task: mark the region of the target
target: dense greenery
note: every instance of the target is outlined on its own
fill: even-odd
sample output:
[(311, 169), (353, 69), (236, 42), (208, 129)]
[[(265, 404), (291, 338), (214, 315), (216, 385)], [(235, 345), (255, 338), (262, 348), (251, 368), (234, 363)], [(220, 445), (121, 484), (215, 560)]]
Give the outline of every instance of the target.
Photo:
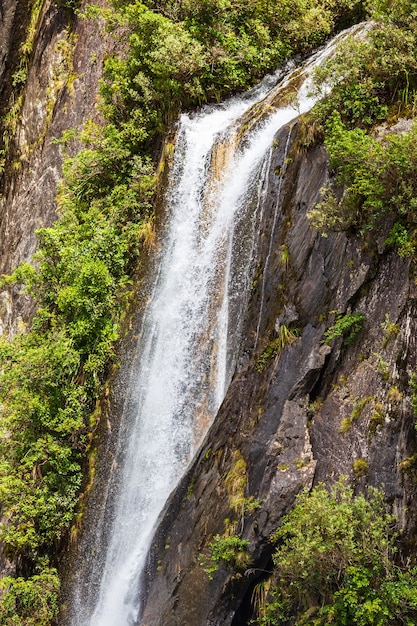
[(283, 520), (272, 539), (277, 545), (274, 555), (274, 575), (267, 599), (259, 609), (259, 618), (256, 623), (263, 626), (294, 625), (316, 626), (331, 624), (342, 626), (411, 625), (417, 622), (417, 570), (404, 571), (395, 563), (396, 537), (394, 530), (394, 518), (385, 511), (382, 492), (370, 489), (366, 499), (363, 495), (355, 496), (342, 477), (328, 493), (324, 485), (319, 485), (310, 492), (305, 491), (298, 496), (296, 506)]
[(414, 251), (415, 228), (417, 200), (417, 180), (415, 175), (417, 160), (416, 142), (417, 134), (417, 125), (413, 122), (407, 132), (386, 134), (382, 142), (361, 128), (349, 129), (342, 123), (339, 113), (334, 113), (327, 122), (326, 145), (329, 151), (331, 166), (337, 169), (337, 182), (343, 185), (344, 192), (341, 200), (332, 187), (326, 189), (324, 200), (309, 214), (317, 228), (324, 230), (344, 230), (350, 228), (363, 232), (377, 228), (388, 220), (391, 221), (392, 230), (388, 242), (397, 245), (401, 255), (412, 255)]
[[(330, 186), (324, 190), (324, 199), (310, 214), (314, 225), (322, 231), (353, 229), (362, 233), (374, 229), (391, 222), (392, 230), (387, 242), (397, 246), (400, 254), (410, 256), (414, 254), (417, 184), (415, 173), (417, 163), (416, 140), (417, 127), (412, 121), (416, 113), (417, 97), (417, 4), (413, 2), (391, 2), (383, 0), (373, 0), (369, 4), (370, 16), (379, 21), (363, 41), (347, 41), (337, 55), (316, 73), (318, 84), (332, 84), (332, 91), (316, 108), (314, 115), (316, 125), (324, 124), (325, 142), (330, 155), (330, 163), (336, 172), (336, 187)], [(389, 130), (401, 117), (411, 120), (399, 129)], [(375, 129), (383, 120), (387, 120), (388, 126)]]
[(385, 118), (389, 112), (408, 115), (414, 113), (415, 99), (417, 83), (417, 58), (415, 53), (417, 32), (416, 24), (417, 16), (417, 4), (411, 1), (395, 2), (388, 0), (371, 0), (367, 5), (369, 17), (377, 22), (368, 32), (366, 37), (360, 40), (348, 40), (325, 66), (317, 71), (318, 84), (329, 83), (333, 86), (331, 94), (323, 100), (318, 109), (322, 114), (327, 115), (335, 110), (339, 111), (344, 122), (351, 126), (366, 128)]
[(307, 51), (321, 42), (335, 30), (336, 25), (354, 19), (361, 10), (361, 3), (356, 0), (346, 0), (325, 2), (321, 0), (285, 0), (279, 3), (268, 0), (260, 0), (248, 2), (237, 0), (202, 0), (181, 2), (176, 0), (165, 2), (147, 2), (148, 6), (167, 15), (180, 22), (204, 48), (206, 56), (206, 67), (202, 77), (205, 92), (208, 96), (215, 95), (219, 97), (231, 89), (244, 88), (263, 73), (277, 66), (295, 51)]
[(211, 0), (151, 2), (130, 2), (119, 0), (113, 4), (118, 8), (106, 11), (92, 7), (88, 14), (105, 16), (116, 37), (128, 38), (129, 54), (109, 58), (105, 66), (103, 91), (106, 115), (112, 121), (134, 132), (143, 132), (143, 142), (165, 129), (166, 125), (182, 108), (225, 97), (233, 91), (250, 87), (266, 72), (276, 68), (293, 53), (309, 50), (321, 43), (341, 24), (350, 22), (361, 15), (361, 2), (357, 0), (345, 0), (341, 2), (317, 0), (289, 0), (278, 3), (262, 0), (254, 2), (239, 2), (228, 0)]
[[(53, 227), (40, 229), (36, 268), (25, 263), (3, 282), (22, 281), (39, 306), (29, 332), (19, 335), (11, 342), (4, 340), (0, 343), (0, 356), (2, 370), (0, 396), (2, 407), (0, 450), (0, 497), (5, 518), (0, 535), (8, 557), (16, 560), (22, 572), (33, 576), (31, 583), (12, 584), (2, 603), (6, 608), (15, 598), (17, 615), (22, 616), (27, 607), (22, 599), (34, 593), (42, 578), (57, 576), (49, 566), (49, 557), (57, 552), (70, 526), (81, 483), (81, 465), (88, 441), (90, 416), (100, 389), (100, 382), (118, 336), (120, 317), (128, 296), (129, 276), (141, 241), (148, 233), (147, 219), (154, 186), (153, 170), (143, 159), (117, 144), (119, 138), (110, 126), (97, 137), (93, 126), (88, 132), (89, 142), (94, 135), (94, 147), (87, 148), (76, 158), (67, 160), (64, 171), (64, 183), (60, 196), (61, 218)], [(47, 624), (52, 608), (46, 612), (45, 596), (41, 614), (31, 613), (35, 625)], [(51, 591), (50, 604), (55, 607), (56, 583), (44, 587), (45, 595)]]
[(28, 580), (22, 577), (15, 578), (7, 577), (0, 581), (1, 589), (8, 592), (3, 596), (0, 608), (0, 623), (5, 626), (47, 626), (58, 612), (57, 595), (60, 583), (56, 570), (44, 567), (40, 574), (36, 574)]

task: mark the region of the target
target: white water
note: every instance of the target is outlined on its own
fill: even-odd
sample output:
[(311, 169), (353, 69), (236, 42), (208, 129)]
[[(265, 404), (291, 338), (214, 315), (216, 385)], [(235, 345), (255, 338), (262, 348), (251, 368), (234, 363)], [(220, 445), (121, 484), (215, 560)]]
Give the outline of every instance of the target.
[[(107, 538), (97, 542), (92, 581), (100, 580), (96, 594), (96, 582), (83, 581), (75, 591), (71, 618), (73, 626), (132, 626), (138, 622), (140, 578), (157, 519), (170, 493), (179, 481), (221, 404), (233, 372), (235, 354), (239, 346), (241, 318), (248, 298), (252, 257), (256, 244), (256, 228), (264, 191), (261, 174), (267, 174), (266, 159), (276, 130), (313, 106), (314, 98), (308, 94), (311, 70), (332, 52), (333, 43), (304, 66), (296, 105), (276, 108), (273, 100), (283, 88), (301, 76), (297, 71), (271, 90), (262, 86), (243, 99), (234, 99), (222, 106), (205, 110), (193, 117), (184, 114), (180, 121), (170, 188), (167, 194), (168, 218), (154, 290), (146, 311), (138, 344), (139, 364), (132, 373), (121, 428), (117, 461), (108, 495), (110, 520), (103, 512), (102, 524), (110, 528)], [(252, 126), (245, 114), (254, 104), (263, 101), (268, 112)], [(248, 129), (243, 137), (240, 128), (242, 115)], [(249, 214), (248, 198), (256, 209)], [(90, 586), (95, 592), (85, 593)]]

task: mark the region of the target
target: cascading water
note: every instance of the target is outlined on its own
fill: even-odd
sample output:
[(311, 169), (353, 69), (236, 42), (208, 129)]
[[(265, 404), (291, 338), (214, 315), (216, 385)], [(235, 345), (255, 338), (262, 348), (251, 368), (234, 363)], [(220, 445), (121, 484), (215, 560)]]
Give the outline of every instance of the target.
[(89, 579), (80, 581), (72, 593), (70, 623), (74, 626), (131, 626), (137, 623), (140, 612), (140, 578), (157, 519), (170, 493), (180, 479), (220, 406), (233, 373), (234, 357), (239, 346), (241, 321), (250, 288), (250, 273), (256, 242), (256, 229), (261, 209), (270, 147), (276, 130), (313, 106), (315, 99), (309, 94), (311, 70), (331, 54), (341, 36), (271, 90), (264, 84), (243, 98), (231, 100), (224, 105), (205, 110), (194, 116), (183, 115), (180, 121), (170, 185), (167, 193), (168, 217), (154, 290), (144, 315), (138, 349), (137, 366), (133, 368), (120, 430), (116, 461), (108, 487), (107, 512), (103, 512), (101, 539), (97, 538)]

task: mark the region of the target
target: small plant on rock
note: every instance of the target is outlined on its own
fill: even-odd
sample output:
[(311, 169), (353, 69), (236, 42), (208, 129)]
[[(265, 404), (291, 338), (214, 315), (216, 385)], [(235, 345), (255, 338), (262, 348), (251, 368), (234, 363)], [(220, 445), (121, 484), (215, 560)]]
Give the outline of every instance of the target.
[(225, 564), (230, 568), (236, 571), (241, 571), (247, 568), (250, 562), (250, 555), (248, 551), (249, 541), (245, 540), (234, 534), (230, 535), (215, 535), (208, 545), (206, 554), (200, 555), (199, 560), (200, 564), (210, 579), (212, 579), (214, 574), (219, 568), (221, 564)]
[(279, 326), (278, 335), (268, 346), (258, 359), (256, 363), (256, 368), (258, 372), (261, 372), (269, 360), (282, 352), (285, 346), (292, 344), (296, 340), (300, 333), (298, 329), (294, 328), (290, 328), (284, 324)]
[(324, 334), (324, 343), (330, 344), (334, 338), (343, 337), (343, 344), (346, 345), (350, 344), (358, 334), (361, 331), (365, 317), (362, 312), (347, 314), (343, 314), (339, 312), (335, 311), (335, 322)]

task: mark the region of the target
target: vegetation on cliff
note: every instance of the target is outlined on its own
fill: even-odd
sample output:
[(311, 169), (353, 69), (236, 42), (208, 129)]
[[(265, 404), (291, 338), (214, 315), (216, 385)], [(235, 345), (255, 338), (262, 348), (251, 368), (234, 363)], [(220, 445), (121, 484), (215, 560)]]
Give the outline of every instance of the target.
[[(326, 146), (330, 155), (330, 165), (336, 172), (336, 187), (331, 185), (326, 189), (323, 201), (310, 215), (315, 226), (323, 231), (352, 229), (361, 233), (379, 228), (382, 220), (390, 222), (389, 244), (396, 244), (401, 255), (413, 256), (416, 235), (415, 220), (417, 189), (415, 176), (417, 157), (415, 146), (417, 129), (413, 120), (416, 114), (417, 98), (417, 5), (413, 2), (394, 3), (376, 0), (369, 4), (370, 15), (377, 23), (362, 41), (347, 41), (336, 56), (316, 73), (318, 85), (332, 85), (331, 93), (315, 108), (315, 124), (323, 126)], [(403, 118), (410, 121), (397, 128), (395, 123)]]
[[(0, 624), (48, 625), (56, 616), (59, 581), (55, 570), (57, 554), (66, 541), (79, 494), (85, 457), (94, 421), (90, 419), (120, 332), (120, 320), (129, 294), (130, 282), (142, 245), (151, 230), (151, 205), (155, 188), (155, 151), (167, 126), (183, 108), (220, 99), (237, 90), (243, 90), (297, 52), (307, 53), (339, 28), (364, 17), (362, 2), (351, 0), (340, 2), (316, 0), (238, 2), (227, 0), (132, 2), (115, 0), (111, 9), (90, 8), (86, 15), (104, 17), (124, 54), (107, 58), (102, 83), (102, 110), (108, 122), (102, 128), (89, 123), (77, 138), (85, 147), (76, 157), (66, 159), (59, 197), (59, 221), (51, 228), (39, 230), (39, 248), (34, 265), (23, 265), (3, 282), (23, 284), (39, 306), (28, 332), (0, 343), (1, 460), (0, 467), (0, 493), (4, 521), (0, 535), (7, 555), (17, 563), (18, 578), (4, 578), (0, 612)], [(335, 83), (332, 95), (326, 99), (316, 117), (326, 128), (327, 145), (341, 184), (349, 188), (341, 203), (331, 190), (319, 210), (325, 228), (338, 226), (371, 229), (381, 215), (394, 209), (396, 217), (390, 236), (402, 253), (414, 253), (414, 126), (407, 135), (389, 137), (384, 143), (376, 140), (368, 130), (390, 113), (414, 116), (416, 80), (415, 61), (415, 3), (392, 3), (375, 0), (369, 4), (371, 15), (381, 23), (364, 43), (353, 44), (325, 69), (320, 79)], [(383, 525), (389, 519), (378, 509)], [(340, 115), (330, 114), (335, 107)]]
[[(317, 71), (317, 87), (332, 85), (332, 89), (309, 116), (311, 126), (327, 147), (334, 178), (323, 191), (323, 201), (308, 214), (313, 224), (325, 235), (332, 231), (344, 230), (366, 238), (368, 244), (378, 239), (395, 248), (400, 256), (408, 257), (415, 273), (417, 233), (415, 216), (417, 192), (415, 171), (417, 164), (416, 144), (417, 64), (416, 48), (417, 24), (417, 5), (412, 2), (395, 3), (376, 0), (367, 4), (370, 15), (376, 22), (363, 41), (347, 41), (336, 56)], [(272, 538), (277, 546), (273, 555), (274, 569), (270, 579), (261, 583), (257, 592), (258, 617), (256, 623), (265, 626), (286, 625), (355, 624), (362, 625), (415, 624), (417, 613), (417, 582), (414, 556), (406, 564), (399, 553), (394, 518), (387, 514), (383, 504), (383, 493), (372, 491), (355, 497), (351, 489), (340, 480), (329, 493), (323, 485), (300, 495), (296, 506), (284, 519)], [(415, 384), (410, 379), (410, 393), (415, 409)], [(334, 336), (335, 325), (326, 334), (326, 341)]]
[[(17, 583), (7, 578), (2, 584), (10, 587), (0, 606), (1, 623), (47, 624), (56, 601), (57, 579), (54, 584), (44, 585), (45, 577), (52, 580), (57, 574), (50, 566), (50, 559), (61, 547), (71, 523), (82, 479), (81, 469), (91, 429), (96, 425), (91, 417), (106, 367), (113, 354), (113, 345), (119, 334), (120, 319), (128, 295), (130, 274), (141, 242), (149, 232), (147, 222), (154, 185), (152, 167), (120, 145), (116, 151), (115, 140), (102, 132), (92, 148), (87, 148), (75, 159), (68, 159), (65, 168), (65, 183), (60, 194), (61, 219), (52, 227), (40, 230), (36, 267), (25, 263), (3, 282), (23, 282), (39, 306), (29, 332), (16, 336), (13, 341), (2, 340), (0, 344), (2, 421), (1, 434), (0, 495), (5, 516), (1, 534), (7, 556), (17, 563), (20, 576)], [(43, 595), (38, 612), (34, 610), (33, 594)], [(31, 606), (27, 622), (6, 621), (13, 616), (23, 618)], [(117, 167), (115, 152), (123, 165)], [(108, 159), (113, 167), (108, 170)]]
[(258, 593), (258, 625), (266, 626), (287, 625), (321, 625), (328, 624), (368, 626), (377, 625), (415, 624), (417, 616), (417, 569), (404, 570), (395, 563), (395, 518), (386, 512), (381, 491), (370, 489), (366, 499), (363, 494), (356, 496), (343, 477), (334, 485), (329, 493), (324, 485), (319, 485), (310, 492), (304, 491), (298, 496), (296, 506), (283, 520), (273, 537), (277, 547), (274, 553), (274, 574), (265, 590), (265, 582), (259, 584), (268, 595)]

